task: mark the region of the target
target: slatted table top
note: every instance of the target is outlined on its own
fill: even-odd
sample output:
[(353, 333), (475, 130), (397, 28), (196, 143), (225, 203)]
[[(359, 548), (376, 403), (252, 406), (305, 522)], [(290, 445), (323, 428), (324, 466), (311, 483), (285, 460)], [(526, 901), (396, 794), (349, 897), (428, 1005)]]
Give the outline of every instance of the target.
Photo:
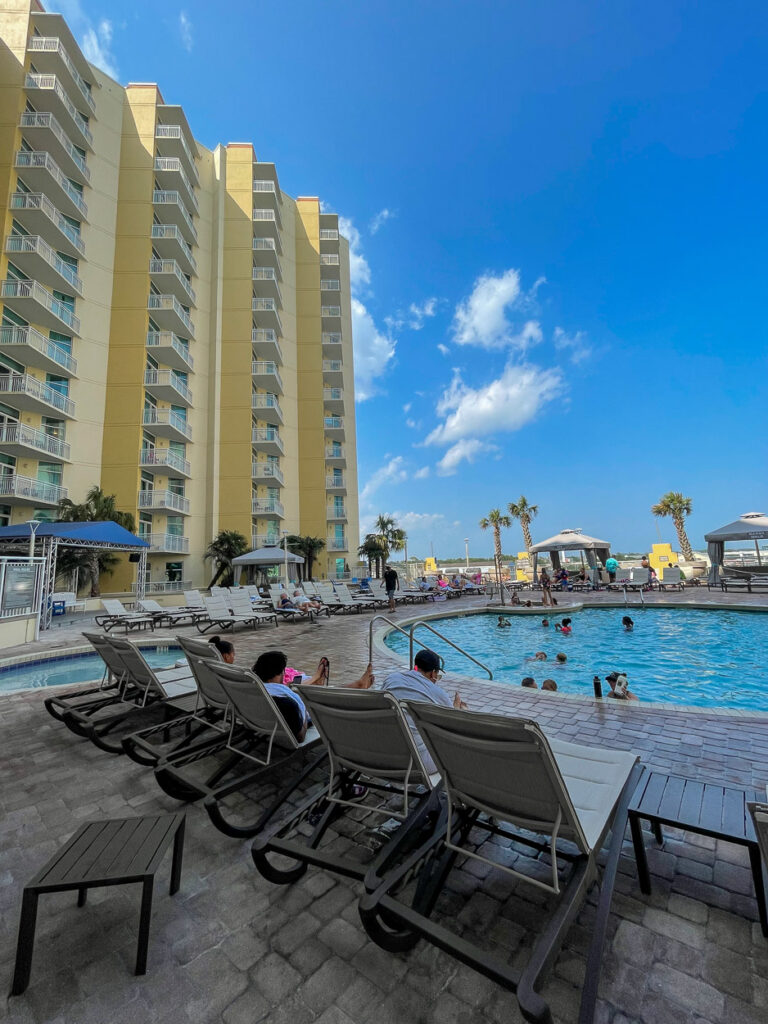
[(184, 817), (181, 813), (96, 821), (84, 824), (26, 886), (42, 892), (79, 888), (83, 886), (106, 885), (140, 880), (154, 873)]
[(746, 805), (748, 801), (760, 801), (763, 797), (758, 791), (700, 782), (678, 776), (655, 772), (646, 772), (632, 799), (630, 814), (690, 831), (745, 844), (757, 842), (751, 817)]

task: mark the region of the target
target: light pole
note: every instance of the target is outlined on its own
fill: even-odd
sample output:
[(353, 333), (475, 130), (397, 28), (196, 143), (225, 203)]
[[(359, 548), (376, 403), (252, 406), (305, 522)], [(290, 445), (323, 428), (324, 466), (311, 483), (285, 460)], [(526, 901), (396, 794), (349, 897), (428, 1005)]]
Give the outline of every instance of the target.
[(282, 531), (283, 537), (284, 559), (285, 588), (287, 592), (288, 586), (288, 575), (287, 542), (288, 531), (284, 530)]
[(468, 547), (469, 539), (465, 537), (464, 541), (465, 545), (465, 553), (466, 567), (467, 573), (469, 570), (469, 551)]
[(31, 560), (34, 557), (35, 551), (35, 543), (36, 531), (42, 521), (40, 521), (33, 519), (26, 522), (30, 529), (29, 551), (28, 555)]

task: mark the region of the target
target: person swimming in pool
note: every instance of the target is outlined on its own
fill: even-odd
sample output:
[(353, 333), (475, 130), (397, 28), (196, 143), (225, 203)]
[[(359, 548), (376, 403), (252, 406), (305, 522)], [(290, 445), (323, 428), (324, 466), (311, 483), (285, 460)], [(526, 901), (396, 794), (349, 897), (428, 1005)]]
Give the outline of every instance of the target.
[(533, 677), (524, 677), (521, 683), (522, 687), (534, 689), (538, 689), (537, 683)]
[(547, 656), (545, 652), (539, 651), (532, 657), (527, 658), (526, 660), (545, 661), (547, 660)]
[(541, 623), (542, 627), (547, 628), (548, 628), (550, 624), (549, 619), (544, 618), (546, 619), (542, 619)]
[(626, 632), (627, 631), (632, 631), (634, 627), (634, 623), (631, 617), (625, 615), (622, 619), (622, 624)]
[(567, 662), (567, 658), (566, 654), (561, 652), (556, 655), (556, 663), (559, 665), (565, 664)]
[(502, 616), (498, 616), (497, 628), (507, 628), (511, 627), (511, 622), (507, 619)]
[(560, 623), (555, 623), (555, 629), (559, 632), (565, 635), (569, 635), (572, 631), (571, 622), (572, 620), (569, 618), (564, 618)]

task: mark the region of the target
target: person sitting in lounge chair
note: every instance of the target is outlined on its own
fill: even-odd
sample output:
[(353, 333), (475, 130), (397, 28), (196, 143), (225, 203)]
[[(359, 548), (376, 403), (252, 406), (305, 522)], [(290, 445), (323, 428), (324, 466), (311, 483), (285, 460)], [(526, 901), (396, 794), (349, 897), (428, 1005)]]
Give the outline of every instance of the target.
[(311, 598), (306, 595), (300, 590), (296, 589), (293, 594), (292, 601), (295, 606), (301, 611), (303, 607), (307, 607), (317, 610), (321, 610), (324, 606), (320, 601), (315, 598)]
[(215, 647), (221, 657), (222, 661), (228, 664), (234, 664), (235, 660), (235, 652), (234, 645), (229, 641), (223, 639), (217, 635), (209, 639), (208, 643)]
[(287, 611), (292, 610), (300, 612), (303, 616), (310, 616), (312, 611), (308, 603), (301, 606), (293, 602), (284, 591), (280, 595), (278, 602), (278, 609)]

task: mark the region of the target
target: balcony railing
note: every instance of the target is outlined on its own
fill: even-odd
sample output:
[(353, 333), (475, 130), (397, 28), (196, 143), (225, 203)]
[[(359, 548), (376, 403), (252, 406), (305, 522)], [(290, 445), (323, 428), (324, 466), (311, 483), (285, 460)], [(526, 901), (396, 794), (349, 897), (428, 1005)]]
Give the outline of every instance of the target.
[(281, 391), (283, 390), (283, 383), (276, 363), (272, 361), (254, 360), (251, 365), (251, 370), (252, 376), (274, 376)]
[(196, 295), (189, 282), (179, 266), (176, 260), (170, 259), (156, 259), (152, 258), (149, 267), (150, 274), (171, 274), (179, 281), (190, 301), (194, 305), (196, 301)]
[(53, 91), (67, 111), (83, 137), (89, 146), (93, 145), (93, 136), (84, 118), (77, 110), (56, 76), (27, 73), (24, 86), (28, 89), (47, 91)]
[(182, 129), (179, 125), (156, 124), (155, 138), (161, 140), (170, 140), (179, 141), (193, 171), (196, 179), (198, 178), (196, 165), (194, 157), (188, 145)]
[[(181, 593), (191, 589), (192, 585), (190, 580), (159, 580), (155, 581), (147, 580), (144, 585), (145, 594), (158, 594)], [(138, 585), (135, 581), (131, 585), (132, 592), (137, 593)]]
[(81, 76), (74, 62), (58, 37), (31, 36), (28, 41), (28, 51), (33, 52), (57, 53), (64, 64), (83, 97), (92, 111), (95, 111), (95, 103), (88, 85)]
[(187, 210), (182, 197), (178, 191), (174, 190), (159, 190), (157, 189), (153, 191), (153, 203), (156, 205), (169, 205), (178, 207), (185, 223), (188, 227), (191, 235), (196, 242), (197, 239), (197, 232), (191, 216)]
[(337, 504), (332, 506), (327, 507), (326, 513), (326, 517), (328, 520), (341, 519), (347, 519), (347, 513), (345, 505), (341, 504)]
[(184, 345), (180, 339), (170, 331), (159, 331), (161, 332), (150, 331), (147, 335), (147, 348), (153, 348), (170, 347), (174, 349), (185, 363), (192, 369), (194, 364), (193, 356), (190, 354), (188, 346)]
[(333, 229), (321, 228), (319, 233), (319, 237), (321, 241), (326, 240), (338, 240), (339, 236), (339, 233), (337, 229)]
[(182, 398), (191, 405), (192, 403), (192, 394), (184, 380), (180, 377), (172, 370), (148, 369), (145, 370), (144, 383), (146, 387), (169, 387), (174, 389), (178, 394)]
[(328, 551), (348, 551), (348, 543), (346, 538), (339, 539), (338, 537), (328, 538), (326, 546)]
[(253, 240), (253, 250), (268, 250), (276, 253), (277, 249), (276, 243), (274, 239), (268, 238), (255, 237)]
[(186, 241), (180, 231), (177, 225), (173, 224), (153, 224), (151, 232), (152, 239), (160, 240), (165, 239), (172, 238), (176, 240), (181, 248), (195, 273), (197, 272), (197, 265), (190, 246)]
[(272, 533), (262, 534), (254, 532), (252, 535), (252, 548), (257, 549), (263, 547), (277, 547), (280, 543), (280, 533)]
[(344, 365), (342, 360), (334, 360), (324, 359), (322, 362), (322, 370), (326, 373), (336, 373), (343, 372)]
[(341, 317), (341, 310), (340, 306), (321, 306), (321, 315), (324, 317)]
[(178, 173), (189, 194), (190, 201), (196, 213), (199, 213), (199, 208), (197, 200), (194, 193), (194, 187), (185, 172), (179, 159), (175, 157), (166, 157), (156, 156), (154, 166), (155, 171), (162, 172), (169, 172)]
[(252, 343), (261, 342), (272, 343), (278, 346), (278, 334), (272, 329), (253, 328), (252, 331)]
[(345, 450), (343, 444), (337, 447), (331, 446), (326, 446), (325, 453), (325, 459), (340, 459), (345, 458)]
[(189, 552), (189, 538), (173, 534), (163, 533), (152, 533), (139, 536), (150, 544), (150, 551), (167, 552), (185, 554)]
[(284, 477), (280, 468), (273, 463), (252, 461), (252, 478), (275, 480), (282, 484), (284, 483)]
[(82, 295), (82, 282), (74, 268), (59, 257), (57, 253), (41, 236), (33, 235), (11, 235), (6, 238), (5, 252), (10, 255), (36, 254), (51, 266), (78, 295)]
[(284, 453), (284, 446), (277, 429), (268, 427), (256, 427), (252, 429), (252, 444), (256, 445), (263, 444), (272, 444), (276, 446), (281, 453)]
[(252, 393), (252, 401), (251, 406), (253, 410), (261, 410), (274, 409), (278, 415), (282, 418), (282, 412), (276, 395), (272, 394), (268, 394)]
[(324, 401), (342, 401), (344, 393), (342, 388), (323, 388), (323, 397)]
[(187, 440), (191, 440), (192, 434), (192, 430), (186, 419), (172, 410), (164, 409), (146, 408), (143, 413), (143, 417), (142, 421), (143, 425), (149, 427), (168, 426), (172, 428), (183, 435)]
[(276, 515), (282, 518), (284, 515), (284, 507), (282, 503), (273, 499), (252, 499), (252, 515)]
[(320, 265), (333, 266), (339, 265), (340, 261), (340, 257), (339, 254), (332, 254), (320, 253)]
[(276, 217), (275, 211), (269, 209), (259, 208), (254, 208), (252, 212), (253, 220), (257, 221), (276, 222), (277, 218)]
[(75, 414), (75, 403), (65, 395), (29, 374), (1, 374), (0, 379), (0, 395), (26, 395), (50, 406), (68, 417), (73, 418)]
[(344, 475), (331, 475), (326, 477), (326, 489), (342, 488), (346, 487), (346, 481)]
[(69, 373), (75, 376), (77, 369), (77, 363), (67, 350), (44, 336), (32, 327), (20, 327), (5, 325), (0, 327), (0, 350), (4, 347), (13, 347), (22, 346), (30, 348), (40, 353)]
[(80, 334), (80, 322), (68, 305), (54, 298), (52, 294), (36, 281), (8, 279), (2, 282), (0, 290), (0, 297), (7, 299), (21, 298), (25, 299), (32, 298), (46, 308), (49, 312), (60, 320), (76, 334)]
[(0, 425), (0, 445), (15, 446), (33, 449), (33, 450), (64, 461), (69, 461), (71, 453), (70, 445), (63, 441), (43, 431), (18, 422), (6, 422)]
[(56, 138), (71, 160), (76, 165), (86, 182), (90, 182), (90, 171), (84, 159), (69, 138), (66, 133), (52, 113), (43, 111), (27, 111), (21, 114), (20, 125), (21, 130), (45, 128), (49, 129)]
[(321, 291), (340, 291), (340, 281), (337, 279), (321, 279), (320, 285)]
[(252, 310), (255, 312), (272, 312), (277, 314), (277, 308), (275, 300), (268, 298), (254, 298), (252, 301)]
[(138, 492), (138, 508), (151, 509), (167, 509), (186, 514), (190, 512), (190, 500), (167, 489), (149, 489)]
[(11, 497), (27, 499), (31, 502), (40, 502), (52, 505), (56, 505), (69, 494), (66, 488), (28, 477), (12, 473), (0, 475), (0, 497)]
[(155, 311), (172, 310), (179, 318), (192, 337), (194, 337), (194, 328), (191, 319), (189, 315), (175, 296), (171, 295), (160, 295), (152, 293), (148, 298), (148, 310)]
[(80, 213), (83, 219), (87, 218), (88, 208), (79, 191), (73, 187), (50, 154), (45, 151), (20, 151), (16, 153), (15, 166), (17, 170), (34, 169), (45, 169), (54, 179)]
[(252, 187), (254, 192), (260, 192), (277, 193), (276, 187), (274, 182), (270, 180), (266, 180), (254, 179)]
[(268, 281), (277, 282), (277, 276), (273, 268), (268, 268), (254, 267), (252, 273), (252, 279), (255, 281)]
[(27, 193), (20, 192), (11, 194), (10, 201), (10, 207), (12, 211), (33, 210), (41, 210), (57, 228), (71, 243), (81, 256), (85, 254), (85, 247), (79, 231), (70, 224), (47, 197), (41, 193)]
[(338, 345), (342, 344), (342, 334), (339, 332), (322, 332), (322, 345)]
[(341, 417), (327, 416), (324, 419), (324, 427), (327, 429), (343, 429), (343, 420)]
[(167, 448), (143, 448), (140, 455), (140, 466), (147, 467), (166, 468), (171, 473), (176, 472), (187, 477), (191, 475), (191, 464), (171, 449)]

